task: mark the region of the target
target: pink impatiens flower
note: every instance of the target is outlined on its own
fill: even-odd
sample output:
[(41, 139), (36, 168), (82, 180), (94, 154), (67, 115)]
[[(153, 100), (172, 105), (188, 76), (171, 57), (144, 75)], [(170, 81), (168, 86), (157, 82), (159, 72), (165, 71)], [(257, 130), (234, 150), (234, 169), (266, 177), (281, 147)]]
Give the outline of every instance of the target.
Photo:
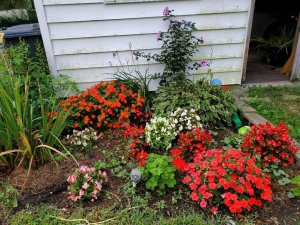
[(87, 189), (89, 188), (87, 187), (91, 186), (86, 182), (82, 185), (82, 188), (86, 190)]
[(212, 207), (210, 211), (214, 214), (217, 214), (218, 210), (218, 208), (216, 207)]
[(204, 200), (203, 199), (200, 203), (201, 208), (206, 208), (207, 204), (208, 203)]

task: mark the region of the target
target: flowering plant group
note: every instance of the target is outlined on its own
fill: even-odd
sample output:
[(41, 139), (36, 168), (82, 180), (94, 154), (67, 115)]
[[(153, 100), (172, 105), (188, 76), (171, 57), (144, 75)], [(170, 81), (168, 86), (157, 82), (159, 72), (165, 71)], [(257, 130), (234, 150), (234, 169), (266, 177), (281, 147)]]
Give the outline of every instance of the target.
[(183, 183), (187, 184), (191, 190), (190, 199), (199, 203), (201, 208), (210, 208), (212, 213), (216, 213), (221, 205), (226, 206), (230, 212), (238, 215), (246, 211), (250, 211), (255, 206), (261, 207), (264, 200), (267, 201), (272, 201), (272, 196), (271, 183), (269, 175), (262, 172), (262, 169), (256, 166), (256, 159), (248, 153), (244, 153), (239, 150), (231, 149), (232, 150), (215, 149), (200, 153), (194, 156), (193, 162), (188, 164), (186, 170), (187, 174), (183, 179)]
[(72, 145), (77, 146), (81, 146), (82, 150), (89, 150), (93, 143), (98, 140), (97, 132), (92, 128), (85, 128), (85, 129), (80, 131), (74, 129), (72, 135), (68, 135), (66, 136), (67, 142), (68, 142)]
[(88, 200), (93, 201), (97, 200), (102, 189), (103, 184), (107, 182), (108, 178), (106, 172), (103, 172), (98, 170), (94, 167), (81, 166), (75, 170), (75, 172), (68, 177), (67, 182), (69, 183), (68, 187), (69, 195), (69, 199), (74, 202)]
[(198, 69), (204, 63), (194, 62), (192, 61), (192, 57), (198, 50), (199, 45), (203, 43), (203, 39), (195, 37), (192, 32), (197, 31), (195, 23), (184, 20), (176, 20), (174, 15), (171, 13), (174, 12), (167, 7), (163, 11), (164, 21), (169, 21), (169, 26), (167, 31), (163, 32), (159, 31), (156, 37), (157, 41), (162, 41), (163, 43), (161, 47), (162, 51), (160, 54), (147, 54), (139, 52), (134, 52), (137, 57), (143, 57), (148, 60), (152, 59), (160, 63), (163, 63), (165, 66), (164, 70), (162, 74), (157, 74), (158, 77), (163, 78), (166, 82), (165, 78), (174, 78), (176, 79), (185, 77), (185, 75), (189, 73), (189, 69), (190, 70)]
[(140, 114), (143, 105), (144, 99), (139, 96), (138, 94), (127, 88), (124, 83), (120, 83), (113, 81), (107, 82), (101, 81), (101, 82), (90, 88), (78, 95), (72, 96), (67, 99), (62, 101), (60, 104), (66, 108), (73, 107), (74, 110), (77, 111), (76, 115), (72, 118), (74, 128), (91, 126), (98, 129), (115, 128), (119, 127), (122, 122), (130, 120), (130, 117), (136, 114)]
[(203, 127), (200, 121), (200, 116), (196, 114), (196, 110), (194, 109), (186, 109), (178, 107), (175, 111), (170, 114), (170, 118), (174, 121), (172, 121), (175, 126), (176, 130), (180, 131), (179, 132), (188, 130), (192, 130), (196, 128), (197, 127), (201, 128)]
[(164, 150), (171, 147), (171, 143), (175, 138), (177, 136), (177, 132), (175, 128), (175, 124), (172, 121), (172, 119), (168, 119), (164, 117), (155, 117), (150, 120), (150, 123), (147, 123), (145, 129), (145, 135), (147, 143), (151, 146), (151, 148), (158, 150)]
[(295, 160), (294, 155), (298, 150), (298, 148), (293, 139), (293, 138), (288, 135), (289, 130), (284, 123), (279, 123), (278, 126), (273, 126), (269, 123), (252, 126), (251, 130), (244, 138), (242, 142), (242, 147), (243, 151), (247, 152), (256, 153), (260, 155), (264, 166), (267, 166), (271, 164), (276, 164), (282, 166), (288, 166), (293, 164)]
[(211, 143), (213, 138), (212, 138), (211, 134), (206, 131), (205, 129), (200, 129), (198, 127), (191, 131), (182, 132), (179, 136), (176, 147), (170, 150), (170, 154), (173, 158), (173, 164), (178, 170), (183, 171), (184, 171), (186, 167), (186, 163), (191, 161), (196, 154), (206, 151)]

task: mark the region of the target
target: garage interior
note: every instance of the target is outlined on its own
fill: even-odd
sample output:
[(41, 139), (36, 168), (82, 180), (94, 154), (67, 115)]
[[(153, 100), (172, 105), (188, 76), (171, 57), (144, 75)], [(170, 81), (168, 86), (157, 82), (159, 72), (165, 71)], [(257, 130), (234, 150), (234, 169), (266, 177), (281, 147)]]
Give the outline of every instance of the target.
[(299, 29), (299, 23), (300, 1), (290, 0), (283, 1), (260, 0), (256, 0), (253, 19), (247, 67), (246, 77), (243, 82), (244, 84), (255, 83), (264, 83), (282, 81), (290, 81), (290, 75), (296, 48), (296, 30)]

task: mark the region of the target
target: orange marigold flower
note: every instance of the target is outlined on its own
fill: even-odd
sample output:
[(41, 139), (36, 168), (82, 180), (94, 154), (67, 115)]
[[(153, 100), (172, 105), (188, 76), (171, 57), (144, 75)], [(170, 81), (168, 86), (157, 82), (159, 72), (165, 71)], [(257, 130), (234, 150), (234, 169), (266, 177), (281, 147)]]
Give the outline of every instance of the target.
[(74, 124), (74, 128), (77, 128), (79, 125), (76, 121)]

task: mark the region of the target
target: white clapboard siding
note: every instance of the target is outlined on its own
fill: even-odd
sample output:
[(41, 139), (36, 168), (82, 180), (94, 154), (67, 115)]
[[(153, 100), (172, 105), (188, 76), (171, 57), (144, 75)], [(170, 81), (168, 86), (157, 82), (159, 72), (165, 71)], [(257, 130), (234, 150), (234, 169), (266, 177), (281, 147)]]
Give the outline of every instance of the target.
[[(246, 46), (246, 35), (248, 31), (249, 11), (253, 0), (177, 0), (145, 1), (117, 4), (104, 4), (104, 0), (34, 0), (42, 32), (44, 43), (46, 47), (47, 58), (53, 74), (62, 74), (69, 75), (82, 89), (102, 80), (113, 79), (113, 72), (117, 69), (122, 69), (120, 63), (124, 65), (128, 64), (128, 68), (133, 69), (132, 52), (137, 51), (159, 53), (162, 42), (156, 40), (156, 32), (161, 31), (166, 31), (168, 27), (168, 21), (163, 21), (162, 12), (167, 5), (181, 19), (195, 22), (198, 31), (193, 33), (197, 38), (203, 37), (204, 42), (199, 48), (199, 52), (194, 55), (193, 62), (197, 62), (202, 59), (210, 60), (210, 68), (213, 72), (215, 77), (222, 79), (224, 84), (237, 84), (241, 83), (243, 63)], [(150, 71), (150, 73), (158, 73), (163, 71), (164, 65), (152, 61), (148, 62), (140, 57), (139, 61), (139, 68), (141, 72)], [(207, 68), (202, 68), (191, 72), (191, 79), (198, 79), (207, 75)], [(158, 80), (152, 83), (152, 89), (157, 86)], [(118, 59), (112, 55), (118, 51)]]
[[(156, 40), (154, 34), (145, 34), (141, 35), (119, 36), (99, 37), (89, 38), (71, 39), (53, 40), (53, 49), (55, 55), (76, 54), (104, 52), (113, 52), (117, 50), (120, 51), (154, 49), (160, 48), (162, 42)], [(224, 44), (233, 44), (238, 43), (243, 44), (245, 36), (245, 28), (241, 28), (237, 29), (217, 30), (211, 30), (195, 32), (194, 35), (198, 38), (203, 38), (204, 42), (201, 46), (208, 46)], [(83, 46), (82, 43), (86, 43)], [(114, 43), (113, 45), (110, 43)]]
[[(65, 55), (57, 56), (58, 66), (59, 69), (64, 69), (68, 68), (73, 69), (87, 68), (96, 67), (104, 67), (117, 66), (119, 63), (119, 61), (113, 58), (114, 53), (110, 52), (104, 53), (78, 54), (69, 55)], [(210, 60), (210, 58), (217, 59), (241, 58), (243, 54), (243, 44), (232, 44), (230, 45), (222, 45), (204, 46), (200, 51), (195, 53), (194, 58), (195, 62), (204, 59)], [(132, 62), (133, 52), (125, 51), (123, 52), (118, 52), (118, 57), (122, 64), (129, 62), (131, 65), (135, 62)], [(146, 54), (151, 53), (158, 54), (162, 51), (159, 49), (148, 51), (142, 51)], [(139, 58), (139, 65), (147, 64), (147, 60), (144, 58)], [(148, 61), (152, 64), (157, 63), (154, 61)]]
[[(113, 20), (81, 22), (63, 23), (53, 23), (49, 24), (49, 28), (52, 40), (53, 39), (82, 38), (83, 37), (99, 37), (123, 35), (142, 34), (154, 34), (160, 31), (166, 30), (168, 25), (167, 21), (163, 21), (158, 18), (144, 18), (142, 19), (129, 19)], [(239, 13), (219, 14), (214, 14), (194, 16), (184, 16), (179, 19), (191, 20), (195, 22), (197, 29), (202, 30), (223, 29), (240, 28), (245, 27), (247, 23), (247, 18), (248, 16), (246, 12)], [(233, 20), (232, 18), (236, 18)]]
[[(122, 12), (122, 19), (141, 18), (154, 18), (162, 16), (162, 9), (167, 6), (165, 1), (154, 3), (149, 11), (149, 3), (143, 3), (135, 4), (134, 7), (130, 4), (113, 5), (95, 4), (74, 4), (68, 6), (68, 12), (67, 14), (64, 8), (56, 5), (48, 6), (46, 10), (47, 19), (49, 23), (54, 23), (82, 21), (98, 21), (120, 19), (120, 12)], [(231, 4), (226, 4), (224, 0), (220, 5), (220, 0), (215, 0), (205, 1), (201, 4), (197, 4), (198, 0), (191, 1), (185, 0), (185, 7), (181, 7), (183, 1), (179, 1), (172, 3), (172, 7), (176, 8), (176, 15), (188, 15), (211, 14), (234, 12), (248, 12), (249, 5), (247, 1), (231, 0)]]

